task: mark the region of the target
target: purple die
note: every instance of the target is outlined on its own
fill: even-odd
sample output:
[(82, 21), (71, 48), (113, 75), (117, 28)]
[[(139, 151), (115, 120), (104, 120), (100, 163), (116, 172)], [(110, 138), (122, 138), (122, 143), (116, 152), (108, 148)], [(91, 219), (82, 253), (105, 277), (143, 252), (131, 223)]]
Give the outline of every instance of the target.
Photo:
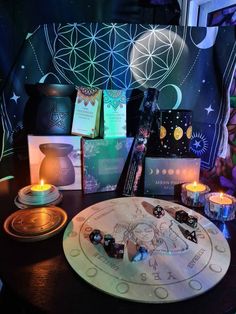
[(114, 258), (121, 259), (123, 258), (124, 254), (124, 244), (118, 243), (113, 243), (111, 247), (111, 249), (108, 253), (109, 256)]
[(160, 218), (164, 216), (165, 215), (165, 211), (164, 208), (159, 205), (155, 206), (157, 207), (154, 207), (153, 211), (153, 215), (157, 218)]
[(186, 224), (193, 228), (196, 228), (197, 226), (198, 221), (197, 217), (189, 215), (188, 216), (188, 220), (187, 218)]
[(183, 210), (178, 210), (180, 211), (176, 211), (175, 215), (175, 219), (179, 222), (182, 223), (186, 223), (188, 218), (188, 213)]
[(101, 242), (103, 238), (103, 237), (100, 230), (99, 229), (95, 229), (89, 234), (89, 238), (92, 243), (96, 245), (100, 243), (101, 243)]

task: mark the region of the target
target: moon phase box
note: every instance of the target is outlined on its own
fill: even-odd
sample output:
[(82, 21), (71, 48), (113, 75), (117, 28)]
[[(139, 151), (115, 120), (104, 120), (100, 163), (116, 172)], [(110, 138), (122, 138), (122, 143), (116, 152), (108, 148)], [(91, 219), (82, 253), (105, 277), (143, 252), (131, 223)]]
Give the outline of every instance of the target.
[(199, 181), (200, 165), (200, 158), (159, 158), (145, 157), (145, 172), (144, 191), (145, 195), (153, 195), (151, 196), (160, 195), (174, 195), (174, 186), (186, 182)]

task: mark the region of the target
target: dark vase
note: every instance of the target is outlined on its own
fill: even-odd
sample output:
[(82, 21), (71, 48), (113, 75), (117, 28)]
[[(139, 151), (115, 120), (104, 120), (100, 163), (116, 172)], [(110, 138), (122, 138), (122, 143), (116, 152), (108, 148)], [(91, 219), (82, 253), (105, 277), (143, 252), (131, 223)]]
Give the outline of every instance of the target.
[(33, 134), (44, 135), (67, 135), (71, 133), (72, 118), (74, 107), (74, 102), (75, 90), (74, 85), (56, 84), (38, 83), (34, 85), (33, 84), (34, 88), (30, 87), (31, 92), (29, 94), (34, 100), (30, 102), (31, 104), (31, 112), (33, 109), (36, 115), (34, 126), (31, 125), (31, 130), (33, 127)]
[(75, 181), (75, 174), (74, 167), (68, 155), (73, 150), (73, 146), (71, 144), (61, 143), (46, 143), (39, 145), (40, 150), (45, 156), (41, 163), (40, 167), (39, 172), (40, 179), (44, 179), (48, 183), (52, 184), (56, 186), (61, 186), (73, 184)]

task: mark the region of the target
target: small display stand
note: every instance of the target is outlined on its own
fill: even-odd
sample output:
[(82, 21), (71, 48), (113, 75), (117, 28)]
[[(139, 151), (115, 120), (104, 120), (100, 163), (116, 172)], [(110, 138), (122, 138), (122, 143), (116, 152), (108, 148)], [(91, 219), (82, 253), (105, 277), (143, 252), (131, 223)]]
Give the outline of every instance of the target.
[(62, 199), (62, 195), (59, 191), (58, 188), (53, 185), (47, 185), (49, 189), (40, 191), (40, 189), (39, 189), (35, 191), (34, 188), (37, 185), (29, 185), (19, 190), (18, 194), (15, 199), (15, 205), (19, 208), (23, 209), (28, 208), (42, 206), (47, 206), (56, 205), (60, 203)]
[[(213, 287), (223, 278), (227, 271), (230, 263), (230, 248), (222, 233), (213, 223), (203, 216), (183, 206), (170, 202), (152, 198), (138, 197), (123, 197), (98, 203), (87, 208), (74, 217), (64, 232), (63, 245), (65, 255), (69, 263), (76, 273), (93, 286), (111, 295), (133, 301), (148, 303), (166, 303), (184, 300), (200, 295)], [(94, 229), (98, 229), (104, 234), (110, 234), (115, 238), (115, 242), (124, 244), (124, 254), (123, 259), (108, 256), (102, 243), (96, 245), (90, 242), (89, 235)], [(175, 212), (183, 209), (189, 215), (197, 217), (197, 226), (193, 228), (185, 223), (181, 223), (175, 219)], [(133, 262), (131, 257), (139, 245), (145, 247), (148, 251), (148, 257), (138, 262)], [(153, 210), (158, 204), (166, 211), (159, 219), (153, 215)], [(183, 236), (187, 234), (195, 237)]]
[(67, 221), (67, 215), (65, 211), (58, 207), (37, 207), (39, 208), (23, 209), (19, 210), (10, 215), (4, 222), (4, 229), (7, 234), (12, 238), (19, 241), (24, 242), (34, 242), (39, 241), (50, 238), (60, 232), (65, 225)]

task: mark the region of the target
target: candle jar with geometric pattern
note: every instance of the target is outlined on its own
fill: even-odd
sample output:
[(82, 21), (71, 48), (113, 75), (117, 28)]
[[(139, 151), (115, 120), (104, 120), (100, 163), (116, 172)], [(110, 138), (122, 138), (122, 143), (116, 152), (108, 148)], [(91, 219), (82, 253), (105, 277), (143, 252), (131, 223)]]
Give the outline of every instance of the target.
[(170, 110), (166, 110), (160, 110), (159, 123), (159, 139), (160, 141), (159, 152), (161, 155), (173, 157), (179, 157), (183, 156), (189, 152), (190, 145), (190, 141), (192, 134), (192, 110), (176, 110), (172, 109)]
[(213, 193), (209, 193), (206, 197), (204, 211), (207, 216), (211, 219), (214, 220), (218, 220), (223, 222), (232, 220), (235, 218), (236, 204), (236, 199), (232, 196), (224, 193), (214, 192)]

